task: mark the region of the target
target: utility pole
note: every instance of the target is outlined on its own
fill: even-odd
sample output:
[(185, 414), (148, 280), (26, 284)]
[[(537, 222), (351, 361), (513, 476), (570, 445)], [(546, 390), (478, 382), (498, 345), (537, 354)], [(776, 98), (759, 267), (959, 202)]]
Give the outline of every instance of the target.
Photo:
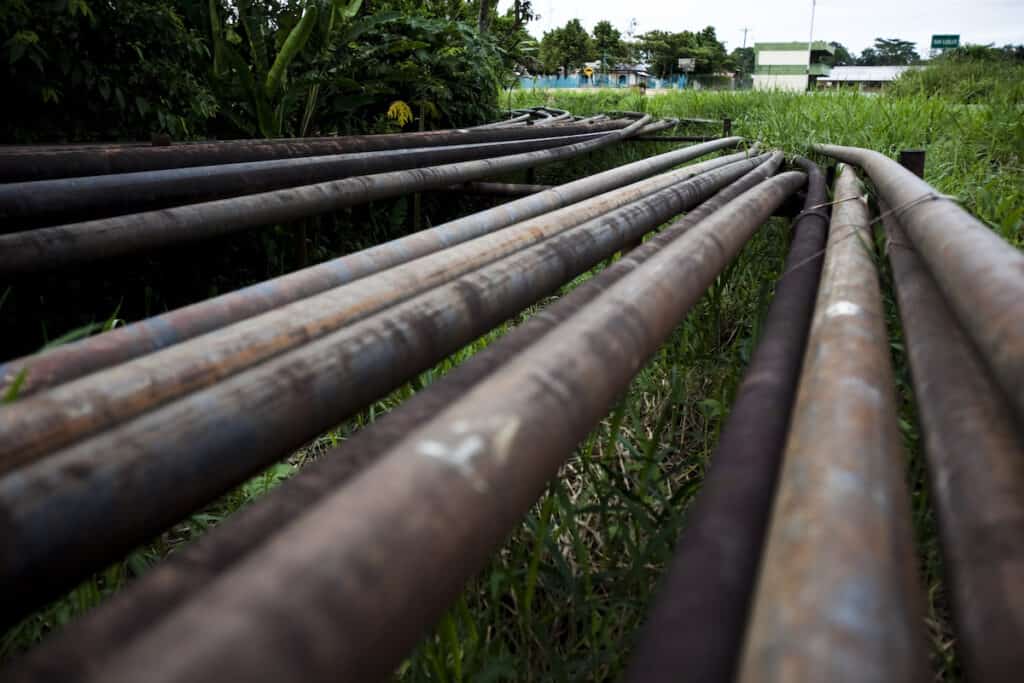
[(808, 87), (810, 83), (810, 78), (813, 44), (813, 34), (816, 0), (812, 0), (812, 8), (810, 24), (810, 30), (808, 46), (808, 65), (807, 69), (808, 79)]
[(748, 32), (752, 29), (745, 27), (742, 29), (743, 33), (743, 44), (742, 46), (744, 50), (746, 47), (747, 40), (747, 36)]

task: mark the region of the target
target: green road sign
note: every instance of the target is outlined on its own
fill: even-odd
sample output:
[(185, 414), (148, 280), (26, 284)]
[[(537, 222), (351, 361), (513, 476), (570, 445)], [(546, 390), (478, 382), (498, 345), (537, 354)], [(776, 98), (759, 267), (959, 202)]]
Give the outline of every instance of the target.
[(959, 47), (960, 39), (959, 35), (948, 34), (950, 35), (933, 35), (931, 39), (931, 49), (940, 49), (955, 48)]

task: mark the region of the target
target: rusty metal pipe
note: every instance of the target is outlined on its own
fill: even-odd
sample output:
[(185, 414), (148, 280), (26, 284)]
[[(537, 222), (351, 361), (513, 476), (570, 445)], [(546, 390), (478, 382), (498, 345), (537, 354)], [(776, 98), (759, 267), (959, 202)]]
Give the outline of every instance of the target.
[[(349, 255), (226, 294), (39, 354), (0, 364), (0, 387), (8, 387), (25, 373), (18, 395), (24, 398), (37, 391), (171, 345), (255, 315), (466, 241), (639, 180), (709, 153), (737, 145), (742, 138), (731, 138), (655, 156), (561, 185), (556, 188)], [(742, 155), (732, 155), (727, 160), (738, 160)]]
[(871, 179), (880, 196), (895, 212), (917, 252), (926, 264), (939, 287), (1014, 407), (1018, 421), (1024, 420), (1024, 255), (953, 201), (941, 197), (934, 188), (888, 157), (870, 150), (830, 145), (814, 145), (816, 151), (862, 167)]
[(0, 235), (0, 277), (60, 267), (64, 265), (211, 237), (258, 226), (286, 222), (380, 199), (429, 190), (572, 158), (607, 147), (647, 127), (651, 117), (645, 117), (622, 129), (596, 139), (555, 148), (494, 158), (354, 177), (315, 184), (146, 212)]
[(630, 139), (631, 142), (704, 142), (719, 139), (717, 136), (638, 136)]
[(190, 143), (177, 143), (163, 147), (142, 145), (46, 149), (0, 149), (0, 182), (10, 182), (140, 171), (322, 155), (502, 141), (619, 130), (630, 124), (625, 118), (587, 124), (570, 124), (548, 128), (460, 129), (394, 134), (267, 140), (244, 140)]
[(460, 145), (354, 153), (239, 163), (13, 183), (0, 185), (0, 219), (9, 227), (35, 227), (56, 222), (113, 215), (234, 196), (250, 194), (355, 176), (495, 157), (553, 148), (594, 139), (609, 133), (587, 133), (578, 135)]
[(885, 682), (929, 680), (923, 645), (921, 596), (917, 578), (903, 461), (884, 312), (874, 261), (868, 207), (853, 167), (845, 166), (836, 182), (829, 240), (806, 353), (737, 680), (742, 683), (833, 681)]
[(793, 223), (791, 246), (756, 348), (741, 383), (696, 502), (686, 513), (686, 524), (661, 587), (652, 600), (651, 613), (639, 636), (625, 681), (652, 683), (663, 681), (729, 683), (734, 679), (766, 528), (814, 306), (828, 230), (827, 194), (824, 176), (818, 166), (803, 158), (796, 161), (809, 177), (804, 210)]
[(515, 198), (533, 195), (553, 188), (555, 186), (547, 185), (520, 183), (478, 182), (470, 182), (459, 185), (455, 185), (445, 189), (445, 191), (501, 197), (511, 197)]
[(60, 386), (0, 408), (0, 474), (13, 469), (72, 442), (241, 371), (250, 366), (312, 340), (521, 249), (706, 172), (695, 188), (716, 190), (756, 166), (763, 158), (728, 163), (728, 156), (656, 176), (484, 236), (275, 309), (177, 345)]
[(13, 472), (0, 479), (0, 580), (19, 589), (3, 592), (0, 614), (13, 619), (134, 546), (404, 382), (682, 210), (703, 200), (734, 176), (727, 168), (684, 181), (493, 263), (467, 275), (278, 356)]
[(371, 463), (406, 436), (555, 327), (697, 223), (776, 172), (782, 160), (782, 153), (773, 153), (770, 158), (574, 290), (571, 296), (562, 297), (502, 337), (500, 345), (493, 343), (389, 412), (386, 419), (378, 420), (358, 431), (348, 440), (308, 465), (298, 474), (160, 564), (119, 595), (84, 616), (21, 659), (16, 670), (7, 672), (10, 681), (71, 680), (107, 660), (144, 632), (138, 624), (152, 624), (256, 548), (277, 531)]
[(509, 118), (496, 121), (476, 126), (470, 127), (470, 130), (476, 130), (513, 125), (523, 124), (531, 118), (531, 114), (525, 113), (518, 115), (513, 115), (510, 111), (510, 116)]
[(931, 492), (937, 514), (947, 577), (953, 600), (957, 642), (967, 681), (1016, 681), (1024, 667), (1024, 593), (1024, 497), (1024, 446), (1013, 412), (905, 234), (903, 226), (880, 205), (889, 240), (888, 249), (928, 466)]
[[(378, 463), (323, 500), (119, 653), (95, 675), (107, 681), (137, 680), (145, 662), (146, 679), (155, 682), (225, 680), (375, 680), (387, 675), (450, 603), (541, 493), (562, 462), (610, 408), (632, 378), (780, 201), (804, 184), (803, 174), (785, 173), (762, 183), (697, 225), (522, 352), (391, 449)], [(301, 652), (280, 646), (282, 642), (302, 643)], [(267, 587), (288, 586), (286, 594)]]
[(54, 679), (69, 680), (120, 650), (126, 642), (142, 634), (136, 625), (154, 623), (176, 605), (261, 544), (267, 538), (370, 463), (406, 435), (459, 398), (463, 393), (574, 313), (695, 224), (747, 190), (774, 174), (783, 159), (781, 153), (774, 153), (768, 160), (725, 188), (648, 241), (563, 297), (505, 335), (499, 344), (489, 346), (391, 411), (385, 419), (376, 421), (321, 458), (303, 468), (302, 472), (174, 555), (151, 570), (146, 577), (109, 602), (87, 614), (23, 658), (15, 672), (9, 672), (11, 681)]

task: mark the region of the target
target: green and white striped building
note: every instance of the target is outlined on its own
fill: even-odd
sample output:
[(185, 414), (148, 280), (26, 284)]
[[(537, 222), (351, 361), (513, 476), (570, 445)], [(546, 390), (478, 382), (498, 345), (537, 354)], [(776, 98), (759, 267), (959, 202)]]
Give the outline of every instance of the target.
[(814, 41), (809, 52), (807, 42), (754, 43), (755, 67), (753, 77), (753, 88), (759, 90), (777, 90), (804, 91), (810, 88), (818, 77), (828, 76), (831, 68), (821, 60), (835, 53), (834, 47), (823, 41)]

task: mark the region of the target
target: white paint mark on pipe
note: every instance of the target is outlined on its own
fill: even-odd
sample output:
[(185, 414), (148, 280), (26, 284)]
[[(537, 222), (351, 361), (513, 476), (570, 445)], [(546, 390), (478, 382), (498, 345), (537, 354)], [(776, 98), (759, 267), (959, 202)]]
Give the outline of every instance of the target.
[(829, 318), (847, 316), (853, 316), (859, 314), (862, 309), (856, 304), (852, 302), (843, 300), (835, 302), (828, 306), (825, 312), (825, 316)]

